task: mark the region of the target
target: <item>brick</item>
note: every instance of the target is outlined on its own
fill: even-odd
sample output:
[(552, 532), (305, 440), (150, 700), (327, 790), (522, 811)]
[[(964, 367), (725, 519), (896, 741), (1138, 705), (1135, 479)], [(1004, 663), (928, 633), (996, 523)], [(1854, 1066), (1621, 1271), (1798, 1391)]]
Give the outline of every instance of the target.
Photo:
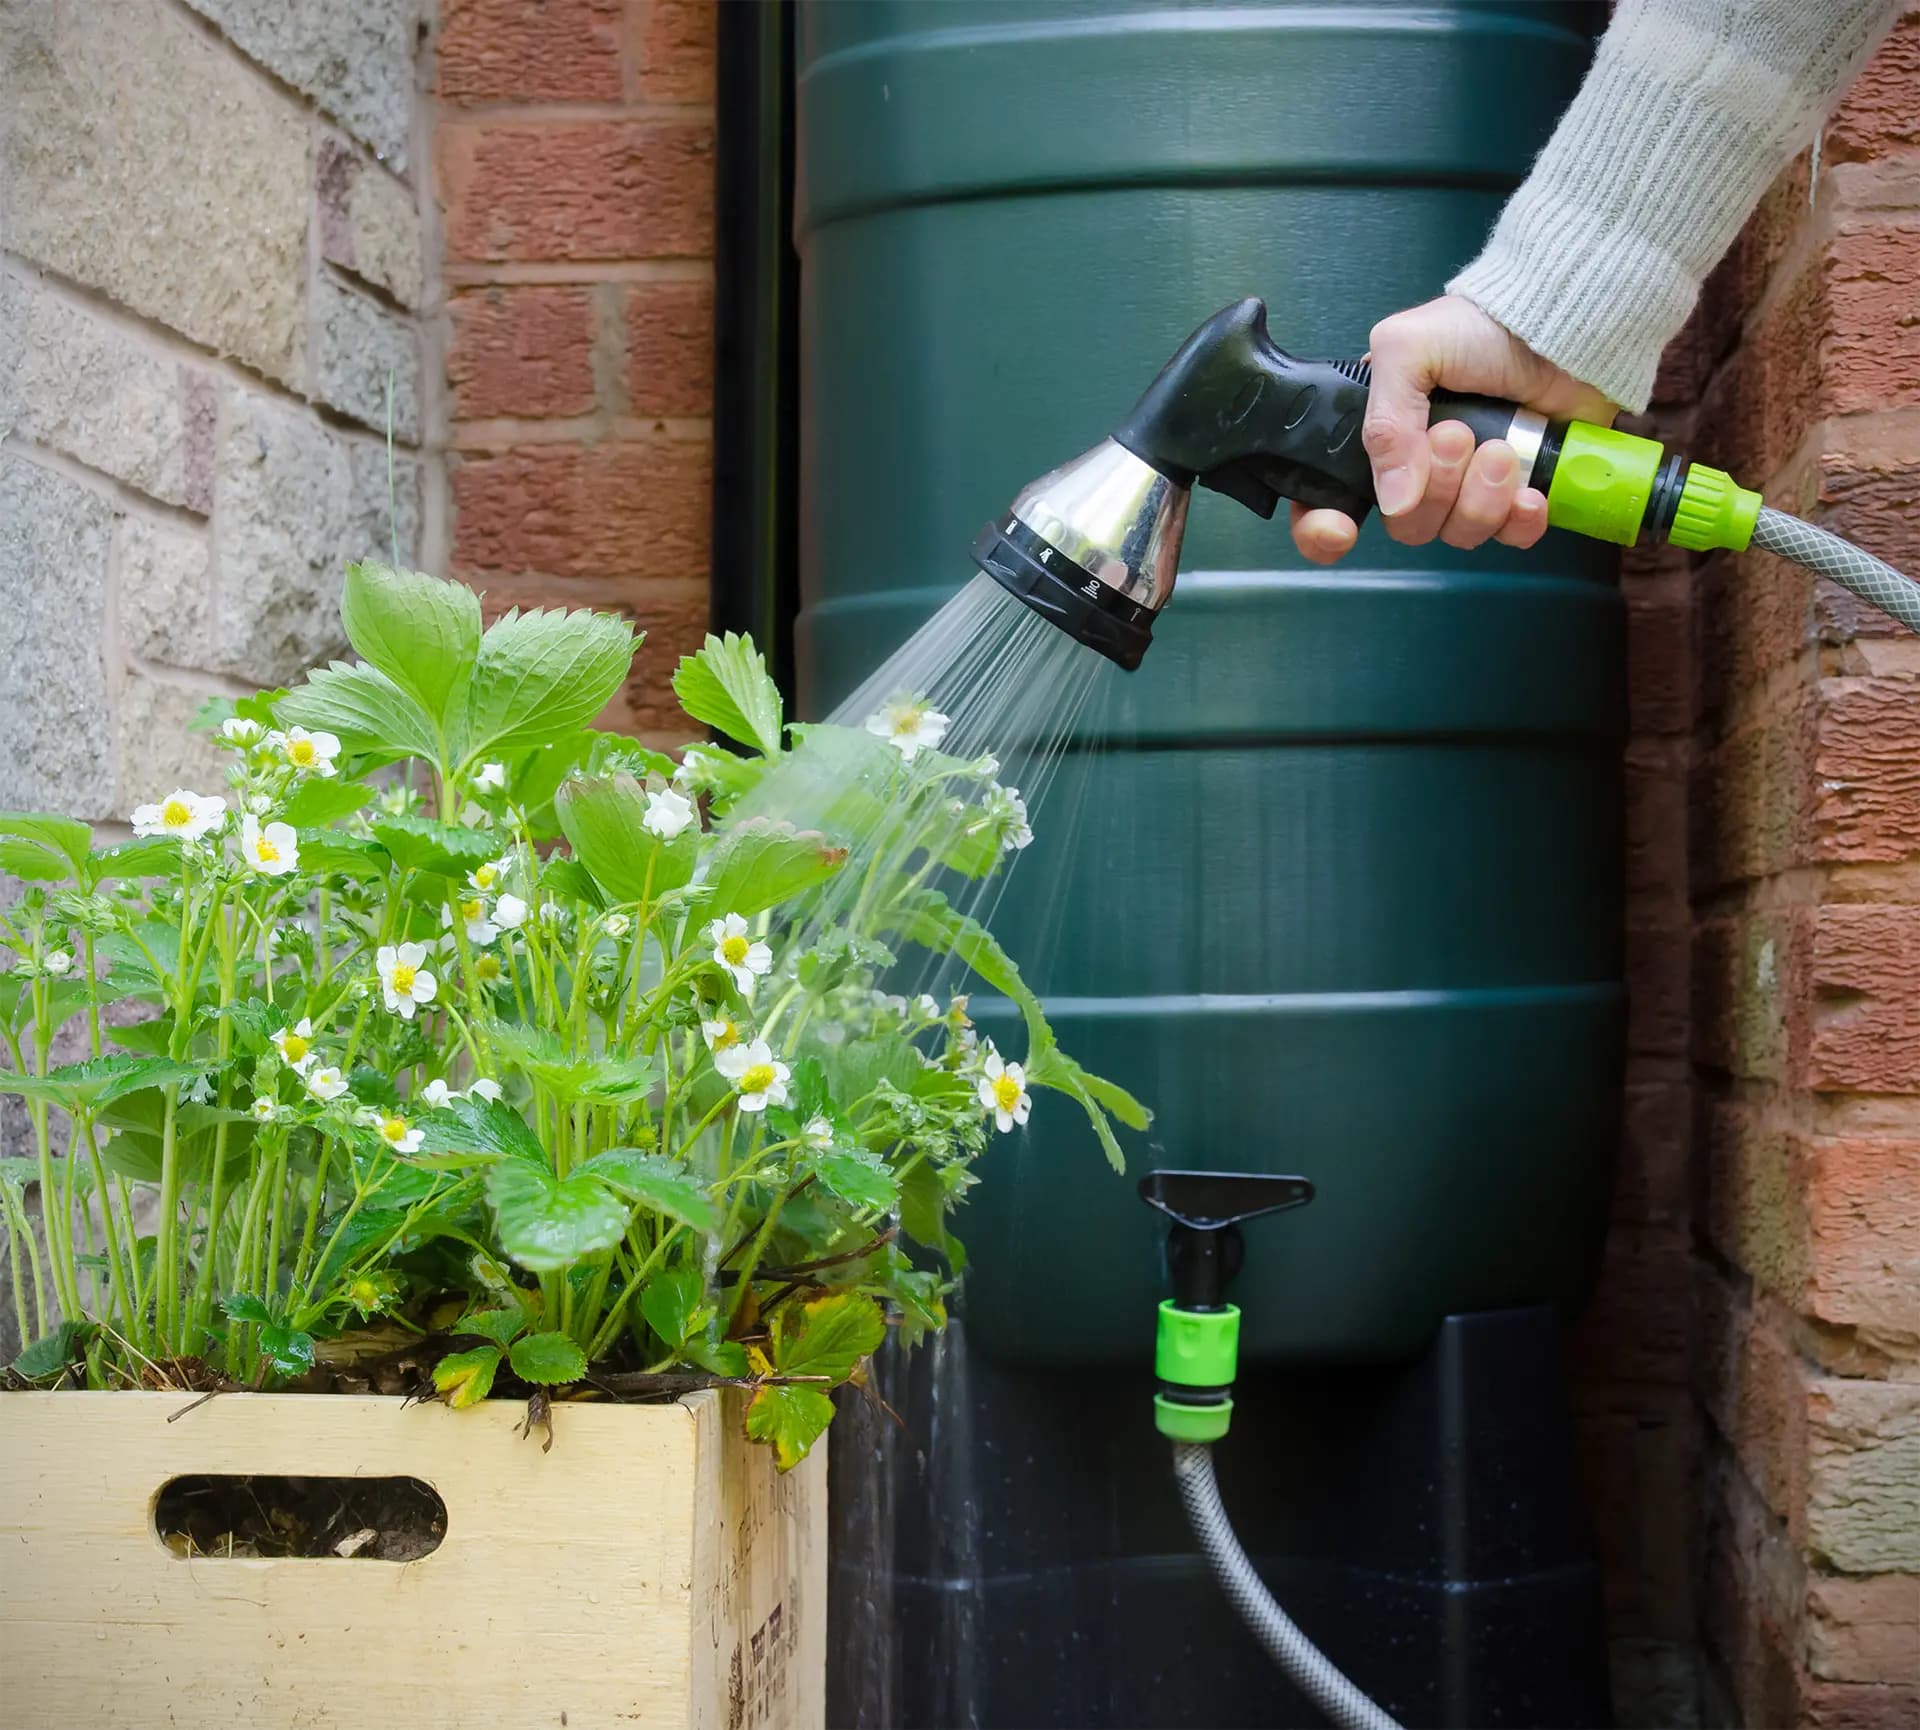
[(421, 427), (420, 340), (414, 325), (369, 297), (322, 275), (315, 278), (309, 346), (312, 374), (308, 388), (313, 397), (374, 431), (386, 433), (391, 413), (393, 438), (404, 443), (417, 443)]
[(592, 354), (595, 327), (591, 290), (575, 286), (493, 287), (456, 295), (451, 302), (452, 338), (446, 362), (454, 419), (569, 417), (590, 414), (596, 405)]
[(712, 0), (647, 0), (635, 13), (639, 31), (638, 58), (641, 94), (651, 102), (712, 103), (715, 93), (715, 54), (719, 6)]
[(1687, 1050), (1690, 1009), (1690, 936), (1682, 915), (1661, 913), (1657, 903), (1651, 913), (1630, 905), (1626, 930), (1625, 971), (1628, 998), (1627, 1051), (1656, 1056), (1680, 1056)]
[(1805, 1084), (1820, 1090), (1895, 1093), (1920, 1092), (1920, 906), (1829, 905), (1819, 908), (1813, 919), (1808, 992), (1794, 1006), (1795, 1016), (1807, 1018)]
[(1687, 1080), (1644, 1073), (1646, 1060), (1629, 1059), (1624, 1095), (1621, 1139), (1613, 1200), (1613, 1215), (1616, 1220), (1645, 1224), (1670, 1222), (1684, 1217), (1687, 1211), (1692, 1093)]
[(1694, 983), (1691, 1025), (1694, 1055), (1701, 1063), (1752, 1079), (1786, 1080), (1789, 1058), (1787, 1011), (1800, 992), (1809, 917), (1781, 911), (1709, 920), (1698, 926), (1693, 947)]
[(1791, 1302), (1802, 1294), (1808, 1280), (1809, 1256), (1806, 1199), (1805, 1144), (1781, 1114), (1751, 1101), (1714, 1101), (1706, 1110), (1706, 1152), (1710, 1171), (1705, 1224), (1710, 1241), (1730, 1263), (1749, 1274), (1760, 1286)]
[(421, 0), (261, 0), (187, 0), (250, 57), (307, 96), (396, 169), (406, 168), (414, 83), (414, 52)]
[(1824, 154), (1834, 162), (1876, 158), (1920, 147), (1920, 105), (1914, 98), (1920, 86), (1920, 18), (1909, 12), (1893, 29), (1854, 82), (1828, 122), (1823, 141)]
[(1689, 729), (1693, 710), (1692, 680), (1691, 599), (1686, 593), (1629, 592), (1627, 596), (1627, 643), (1629, 723), (1634, 732), (1676, 734)]
[(1687, 848), (1689, 825), (1688, 798), (1689, 773), (1679, 750), (1636, 740), (1629, 745), (1624, 764), (1626, 886), (1629, 891), (1671, 899), (1675, 907), (1684, 907), (1688, 878)]
[(1812, 840), (1819, 859), (1840, 862), (1896, 862), (1920, 855), (1920, 685), (1910, 678), (1827, 680), (1821, 686), (1816, 750), (1812, 766)]
[(1696, 769), (1689, 856), (1696, 888), (1706, 889), (1772, 875), (1811, 858), (1814, 794), (1810, 769), (1818, 737), (1819, 709), (1814, 692), (1787, 692), (1773, 707), (1742, 725), (1709, 752)]
[[(264, 684), (288, 683), (345, 648), (337, 607), (344, 566), (354, 559), (391, 556), (386, 453), (375, 439), (354, 439), (297, 408), (252, 392), (234, 391), (229, 399), (218, 460), (218, 505), (214, 518), (217, 612), (211, 639), (211, 669)], [(410, 559), (418, 532), (418, 464), (403, 454), (395, 460), (399, 558)]]
[(1814, 1379), (1808, 1391), (1809, 1481), (1805, 1507), (1806, 1537), (1810, 1552), (1837, 1571), (1864, 1574), (1920, 1571), (1920, 1498), (1912, 1493), (1920, 1478), (1920, 1384), (1826, 1378)]
[(99, 494), (0, 449), (0, 592), (7, 600), (0, 608), (0, 806), (58, 811), (94, 820), (114, 816), (113, 740), (108, 670), (103, 651), (110, 509)]
[(1909, 1352), (1920, 1339), (1920, 1141), (1871, 1138), (1822, 1137), (1807, 1146), (1808, 1310), (1822, 1321), (1850, 1327)]
[(1715, 1460), (1706, 1476), (1703, 1605), (1705, 1632), (1730, 1682), (1738, 1712), (1729, 1716), (1709, 1716), (1708, 1723), (1736, 1722), (1769, 1729), (1799, 1724), (1802, 1677), (1796, 1658), (1797, 1630), (1805, 1589), (1805, 1566), (1798, 1549), (1735, 1464), (1723, 1455)]
[(1799, 567), (1761, 551), (1715, 554), (1702, 564), (1696, 587), (1695, 641), (1697, 645), (1696, 715), (1721, 736), (1733, 730), (1772, 676), (1806, 655), (1813, 644), (1826, 640), (1814, 579)]
[(705, 571), (709, 540), (710, 450), (704, 442), (658, 439), (627, 444), (520, 446), (495, 456), (465, 459), (452, 473), (455, 573), (464, 576), (489, 573), (616, 577), (685, 575)]
[(412, 189), (335, 135), (322, 134), (316, 150), (315, 187), (322, 255), (327, 261), (386, 291), (404, 306), (417, 309), (424, 295), (424, 242), (420, 215)]
[(646, 282), (628, 286), (625, 311), (628, 398), (633, 413), (643, 415), (696, 416), (712, 412), (714, 331), (713, 286), (710, 280)]
[[(1688, 1546), (1691, 1480), (1695, 1463), (1695, 1418), (1683, 1387), (1582, 1387), (1577, 1391), (1574, 1427), (1585, 1503), (1601, 1563), (1610, 1633), (1683, 1639), (1691, 1632), (1693, 1617)], [(1588, 1366), (1576, 1357), (1575, 1373), (1584, 1377)]]
[(1608, 1234), (1598, 1286), (1578, 1329), (1574, 1345), (1583, 1378), (1681, 1386), (1686, 1380), (1692, 1278), (1686, 1233), (1672, 1226), (1641, 1228), (1617, 1226)]
[(1803, 1689), (1800, 1700), (1800, 1722), (1809, 1730), (1908, 1730), (1920, 1716), (1920, 1688), (1905, 1686), (1883, 1686), (1848, 1684), (1810, 1683)]
[(187, 669), (203, 663), (207, 656), (212, 604), (210, 551), (205, 536), (165, 522), (124, 515), (117, 524), (115, 581), (122, 649), (136, 657)]
[[(1903, 572), (1920, 571), (1920, 461), (1882, 466), (1852, 460), (1844, 454), (1824, 454), (1819, 463), (1817, 519), (1821, 525), (1865, 548)], [(1835, 585), (1821, 585), (1835, 601), (1837, 634), (1892, 634), (1905, 629)]]
[(1816, 1576), (1810, 1583), (1807, 1606), (1808, 1666), (1814, 1676), (1830, 1680), (1883, 1683), (1920, 1683), (1920, 1576), (1902, 1574), (1854, 1578)]
[(671, 120), (604, 121), (559, 123), (449, 122), (439, 128), (440, 166), (448, 255), (451, 260), (567, 261), (708, 256), (712, 249), (712, 127), (706, 123)]
[(164, 796), (171, 789), (184, 787), (203, 792), (223, 792), (228, 758), (213, 743), (210, 735), (193, 727), (193, 719), (204, 702), (217, 692), (212, 688), (158, 679), (142, 671), (130, 671), (122, 677), (116, 712), (120, 804), (125, 811)]
[(216, 392), (211, 374), (197, 366), (163, 356), (86, 308), (60, 297), (32, 277), (0, 272), (0, 402), (6, 403), (14, 433), (65, 454), (156, 499), (202, 513), (211, 509)]
[(436, 90), (443, 102), (455, 105), (494, 102), (616, 102), (622, 97), (621, 32), (624, 0), (547, 0), (530, 7), (525, 0), (443, 0), (436, 44)]
[(277, 92), (202, 36), (176, 9), (153, 0), (127, 0), (115, 9), (113, 29), (102, 29), (96, 8), (76, 0), (17, 9), (0, 40), (0, 83), (9, 93), (0, 110), (0, 182), (12, 191), (8, 244), (14, 251), (285, 383), (297, 384), (303, 371), (301, 300), (307, 267), (308, 168), (306, 126)]

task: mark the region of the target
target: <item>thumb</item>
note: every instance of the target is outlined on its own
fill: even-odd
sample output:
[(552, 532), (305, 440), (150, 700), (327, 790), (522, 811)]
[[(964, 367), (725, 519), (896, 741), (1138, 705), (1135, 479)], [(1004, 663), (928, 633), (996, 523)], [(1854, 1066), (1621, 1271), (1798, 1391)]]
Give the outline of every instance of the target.
[(1398, 516), (1413, 508), (1425, 496), (1430, 460), (1427, 431), (1430, 406), (1427, 392), (1431, 379), (1431, 363), (1416, 333), (1395, 327), (1399, 320), (1387, 320), (1372, 332), (1372, 378), (1361, 438), (1373, 466), (1377, 501), (1384, 517)]

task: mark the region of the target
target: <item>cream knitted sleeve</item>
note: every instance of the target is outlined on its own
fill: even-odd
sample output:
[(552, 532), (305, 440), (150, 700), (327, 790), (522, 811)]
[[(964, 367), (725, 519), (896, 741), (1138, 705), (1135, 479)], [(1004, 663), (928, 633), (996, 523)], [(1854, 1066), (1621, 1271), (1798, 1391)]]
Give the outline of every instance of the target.
[(1831, 107), (1901, 9), (1901, 0), (1621, 0), (1584, 83), (1526, 179), (1505, 207), (1484, 250), (1447, 287), (1472, 300), (1546, 358), (1631, 410), (1645, 408), (1661, 351), (1688, 316), (1706, 273), (1720, 257), (1773, 177), (1813, 136)]

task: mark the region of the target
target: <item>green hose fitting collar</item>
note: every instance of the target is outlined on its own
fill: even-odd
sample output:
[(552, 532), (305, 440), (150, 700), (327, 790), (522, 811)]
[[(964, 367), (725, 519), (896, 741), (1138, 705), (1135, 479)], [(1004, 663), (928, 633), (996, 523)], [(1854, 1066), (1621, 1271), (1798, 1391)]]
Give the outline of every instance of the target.
[[(1178, 1441), (1212, 1442), (1226, 1435), (1231, 1420), (1232, 1401), (1221, 1393), (1236, 1379), (1240, 1310), (1230, 1304), (1216, 1310), (1184, 1309), (1170, 1299), (1159, 1304), (1154, 1372), (1164, 1388), (1155, 1398), (1155, 1423), (1161, 1434)], [(1189, 1400), (1181, 1396), (1190, 1389), (1195, 1397)]]
[(1230, 1427), (1233, 1404), (1231, 1399), (1204, 1405), (1183, 1403), (1165, 1394), (1157, 1394), (1155, 1398), (1155, 1421), (1158, 1432), (1176, 1442), (1209, 1443), (1223, 1439)]
[(1548, 491), (1548, 517), (1550, 526), (1629, 547), (1637, 541), (1665, 452), (1658, 441), (1576, 420), (1567, 424)]
[(1749, 547), (1762, 503), (1761, 494), (1740, 487), (1727, 473), (1696, 462), (1690, 465), (1667, 539), (1674, 545), (1694, 551), (1721, 549), (1744, 551)]

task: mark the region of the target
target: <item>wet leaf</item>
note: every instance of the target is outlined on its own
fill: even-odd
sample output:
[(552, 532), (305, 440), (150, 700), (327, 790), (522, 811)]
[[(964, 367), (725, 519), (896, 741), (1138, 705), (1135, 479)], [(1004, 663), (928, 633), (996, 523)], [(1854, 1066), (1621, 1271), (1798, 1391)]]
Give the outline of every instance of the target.
[(804, 1459), (819, 1436), (828, 1428), (835, 1411), (830, 1396), (818, 1388), (789, 1385), (767, 1385), (756, 1390), (748, 1405), (745, 1421), (746, 1432), (751, 1439), (772, 1444), (780, 1471), (790, 1471)]
[(513, 1372), (524, 1381), (544, 1385), (563, 1384), (579, 1380), (586, 1372), (587, 1362), (581, 1348), (565, 1334), (549, 1331), (525, 1336), (515, 1341), (510, 1349), (509, 1360)]
[(716, 1230), (719, 1223), (715, 1208), (702, 1187), (669, 1157), (630, 1148), (603, 1151), (576, 1169), (596, 1177), (617, 1193), (702, 1233)]
[(681, 659), (673, 677), (673, 688), (687, 714), (742, 744), (753, 746), (769, 757), (780, 753), (782, 708), (779, 693), (752, 639), (729, 632), (722, 638), (708, 635), (700, 651)]
[(891, 1208), (898, 1202), (900, 1191), (891, 1171), (877, 1159), (850, 1152), (836, 1151), (817, 1156), (812, 1166), (823, 1185), (844, 1201), (859, 1209)]
[(726, 830), (708, 863), (705, 878), (714, 910), (751, 917), (796, 897), (830, 878), (846, 863), (848, 849), (831, 844), (819, 831), (797, 830), (792, 824), (754, 817)]
[(858, 1363), (878, 1347), (885, 1335), (885, 1320), (878, 1306), (869, 1298), (855, 1291), (831, 1293), (797, 1308), (779, 1309), (773, 1361), (780, 1374), (800, 1376), (826, 1376), (835, 1384), (844, 1381)]
[(657, 1275), (649, 1281), (641, 1293), (640, 1307), (647, 1324), (666, 1344), (677, 1349), (702, 1325), (702, 1312), (706, 1309), (704, 1280), (697, 1269), (679, 1269)]
[(422, 1133), (422, 1155), (474, 1155), (473, 1163), (501, 1159), (519, 1161), (549, 1170), (548, 1153), (517, 1110), (502, 1101), (489, 1101), (472, 1096), (454, 1100), (414, 1121)]
[(642, 826), (648, 807), (646, 792), (630, 774), (620, 773), (606, 777), (571, 777), (560, 787), (555, 800), (557, 818), (578, 862), (588, 870), (611, 904), (631, 904), (655, 898), (686, 883), (693, 874), (701, 834), (692, 825), (671, 841), (664, 841)]
[(501, 1249), (518, 1265), (539, 1273), (562, 1271), (588, 1256), (613, 1249), (623, 1237), (631, 1209), (591, 1172), (577, 1171), (562, 1180), (546, 1167), (515, 1159), (497, 1163), (487, 1174), (487, 1194), (493, 1206)]
[(469, 873), (494, 859), (500, 851), (501, 839), (490, 831), (464, 827), (415, 816), (376, 816), (370, 823), (371, 832), (383, 848), (401, 866), (463, 881)]
[(25, 1347), (13, 1361), (12, 1369), (26, 1380), (40, 1381), (57, 1377), (78, 1361), (94, 1331), (94, 1324), (69, 1320)]

